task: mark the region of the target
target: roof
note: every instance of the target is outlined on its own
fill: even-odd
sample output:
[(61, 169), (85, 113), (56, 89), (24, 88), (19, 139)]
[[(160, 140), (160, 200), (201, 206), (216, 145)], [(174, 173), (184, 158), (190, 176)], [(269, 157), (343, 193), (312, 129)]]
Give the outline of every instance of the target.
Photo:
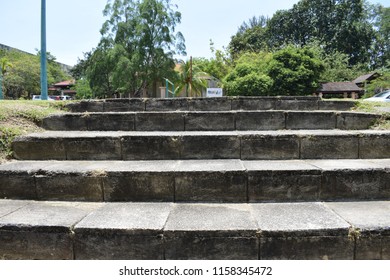
[(354, 92), (362, 92), (362, 89), (357, 86), (354, 82), (330, 82), (328, 83), (323, 83), (320, 88), (317, 92), (328, 93), (335, 93)]
[(379, 77), (380, 75), (379, 73), (375, 72), (373, 73), (371, 73), (363, 75), (359, 77), (353, 81), (356, 84), (361, 84), (367, 82), (365, 81), (370, 81)]
[(67, 80), (69, 81), (64, 81), (54, 84), (54, 86), (59, 87), (71, 86), (75, 85), (75, 81), (73, 80)]

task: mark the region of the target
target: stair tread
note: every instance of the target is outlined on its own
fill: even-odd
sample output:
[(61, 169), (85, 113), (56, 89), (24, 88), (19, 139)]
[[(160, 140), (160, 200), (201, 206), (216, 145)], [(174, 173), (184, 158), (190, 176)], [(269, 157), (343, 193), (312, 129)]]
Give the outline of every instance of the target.
[(324, 171), (335, 170), (390, 169), (390, 159), (345, 159), (323, 160), (258, 160), (248, 161), (236, 159), (228, 159), (224, 160), (172, 160), (128, 161), (13, 161), (0, 165), (0, 172), (29, 173), (29, 174), (46, 172), (61, 173), (83, 173), (103, 171), (108, 172), (216, 172), (239, 171), (284, 171), (313, 170)]
[(30, 134), (26, 136), (19, 137), (15, 140), (31, 139), (36, 138), (98, 138), (102, 137), (114, 138), (130, 136), (165, 136), (169, 137), (192, 136), (249, 136), (253, 135), (266, 136), (287, 136), (296, 135), (301, 137), (317, 135), (322, 136), (349, 136), (372, 135), (374, 136), (379, 135), (390, 135), (390, 131), (386, 130), (356, 130), (350, 131), (333, 129), (335, 130), (299, 130), (255, 131), (178, 131), (180, 132), (174, 131), (48, 131)]
[(0, 230), (29, 229), (36, 227), (59, 227), (70, 230), (85, 229), (101, 229), (179, 231), (202, 231), (206, 232), (219, 231), (239, 231), (268, 232), (277, 234), (280, 232), (301, 235), (303, 230), (307, 235), (317, 235), (319, 230), (327, 232), (343, 230), (346, 234), (351, 227), (359, 228), (362, 232), (383, 229), (390, 235), (390, 201), (333, 202), (268, 203), (244, 204), (215, 203), (211, 204), (181, 203), (108, 203), (27, 201), (13, 200), (0, 200)]

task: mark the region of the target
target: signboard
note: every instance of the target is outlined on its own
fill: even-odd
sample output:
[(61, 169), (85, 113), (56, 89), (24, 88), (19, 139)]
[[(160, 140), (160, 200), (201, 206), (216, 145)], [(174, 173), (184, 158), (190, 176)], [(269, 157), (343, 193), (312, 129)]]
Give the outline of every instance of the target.
[(223, 89), (221, 88), (207, 88), (207, 95), (205, 96), (210, 97), (223, 97)]

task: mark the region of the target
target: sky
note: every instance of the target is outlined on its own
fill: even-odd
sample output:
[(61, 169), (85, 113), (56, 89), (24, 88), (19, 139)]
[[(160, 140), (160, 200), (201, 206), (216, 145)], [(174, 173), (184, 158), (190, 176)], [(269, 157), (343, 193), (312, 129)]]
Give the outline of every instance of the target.
[[(188, 56), (211, 58), (210, 39), (212, 39), (216, 48), (221, 49), (229, 44), (231, 36), (235, 34), (242, 23), (252, 17), (262, 15), (271, 17), (277, 10), (290, 9), (299, 0), (241, 0), (237, 1), (217, 0), (171, 0), (178, 5), (178, 9), (182, 14), (182, 22), (177, 26), (177, 30), (182, 32), (185, 38)], [(78, 58), (83, 58), (83, 53), (91, 50), (97, 46), (101, 38), (100, 29), (105, 20), (102, 12), (108, 0), (46, 0), (47, 16), (47, 50), (56, 57), (58, 62), (73, 66), (77, 64)], [(40, 47), (40, 28), (41, 0), (0, 0), (0, 43), (35, 54)], [(390, 0), (370, 0), (371, 3), (379, 3), (387, 7), (390, 7)]]

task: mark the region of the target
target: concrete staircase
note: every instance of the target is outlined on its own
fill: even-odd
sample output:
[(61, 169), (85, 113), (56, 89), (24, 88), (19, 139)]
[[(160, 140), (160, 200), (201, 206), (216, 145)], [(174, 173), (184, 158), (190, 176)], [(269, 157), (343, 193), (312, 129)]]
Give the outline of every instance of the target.
[(377, 115), (352, 112), (353, 102), (327, 101), (309, 97), (298, 98), (284, 97), (244, 98), (195, 99), (126, 99), (82, 102), (68, 105), (72, 113), (52, 116), (43, 121), (47, 132), (20, 137), (14, 141), (13, 147), (16, 160), (0, 166), (0, 258), (9, 259), (390, 259), (390, 131), (373, 131), (368, 128), (381, 117)]

